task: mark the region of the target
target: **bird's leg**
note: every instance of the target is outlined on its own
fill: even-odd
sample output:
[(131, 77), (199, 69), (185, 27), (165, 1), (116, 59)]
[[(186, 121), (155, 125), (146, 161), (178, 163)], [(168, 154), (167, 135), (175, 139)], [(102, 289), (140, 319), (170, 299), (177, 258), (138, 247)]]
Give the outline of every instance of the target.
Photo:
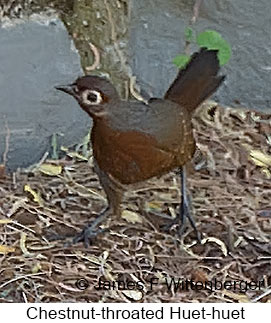
[(200, 242), (201, 241), (201, 237), (199, 231), (197, 230), (195, 222), (191, 214), (190, 207), (188, 199), (186, 184), (186, 171), (184, 166), (180, 168), (181, 184), (181, 199), (180, 208), (178, 213), (175, 219), (168, 225), (167, 225), (166, 229), (168, 229), (173, 226), (173, 225), (178, 223), (180, 226), (178, 230), (179, 235), (182, 235), (185, 228), (186, 223), (187, 219), (188, 219), (197, 236), (197, 240)]
[(197, 236), (197, 239), (200, 243), (201, 239), (200, 234), (196, 227), (195, 221), (194, 220), (191, 214), (191, 208), (189, 204), (187, 192), (186, 181), (186, 171), (184, 166), (180, 168), (181, 184), (181, 192), (182, 196), (179, 213), (177, 217), (179, 216), (181, 220), (181, 224), (179, 230), (179, 234), (182, 235), (185, 227), (186, 221), (188, 219)]
[(103, 210), (95, 220), (84, 228), (81, 233), (80, 233), (73, 239), (73, 243), (76, 243), (82, 241), (87, 248), (90, 243), (92, 239), (93, 240), (97, 235), (105, 230), (97, 228), (109, 215), (120, 215), (121, 211), (120, 206), (123, 194), (122, 192), (98, 166), (99, 165), (95, 164), (95, 171), (99, 177), (102, 186), (106, 194), (108, 202), (108, 206)]

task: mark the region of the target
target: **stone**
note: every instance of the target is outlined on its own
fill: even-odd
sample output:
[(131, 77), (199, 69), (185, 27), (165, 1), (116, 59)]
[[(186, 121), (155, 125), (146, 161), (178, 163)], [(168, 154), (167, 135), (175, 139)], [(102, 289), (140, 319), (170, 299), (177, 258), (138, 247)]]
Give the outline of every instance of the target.
[(64, 25), (58, 17), (52, 14), (33, 14), (29, 18), (19, 19), (2, 19), (0, 27), (0, 95), (1, 99), (0, 112), (0, 165), (3, 161), (3, 154), (6, 148), (7, 131), (6, 126), (8, 126), (10, 134), (8, 139), (9, 143), (6, 166), (10, 170), (14, 170), (18, 167), (26, 167), (38, 161), (47, 150), (50, 154), (52, 136), (56, 133), (58, 146), (63, 145), (73, 145), (86, 135), (90, 127), (90, 119), (79, 109), (75, 100), (53, 89), (57, 85), (70, 83), (83, 73), (80, 64), (80, 58)]

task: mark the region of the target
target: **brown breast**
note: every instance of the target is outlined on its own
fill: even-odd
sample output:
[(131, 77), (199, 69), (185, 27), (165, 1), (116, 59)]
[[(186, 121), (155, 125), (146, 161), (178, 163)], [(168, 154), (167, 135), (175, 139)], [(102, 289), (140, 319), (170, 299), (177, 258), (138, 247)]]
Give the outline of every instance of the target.
[(183, 165), (192, 158), (195, 150), (195, 143), (192, 131), (191, 122), (181, 123), (178, 129), (171, 129), (180, 133), (179, 141), (174, 142), (174, 145), (167, 145), (167, 141), (162, 141), (147, 133), (134, 130), (116, 130), (109, 126), (107, 120), (99, 120), (94, 122), (92, 133), (92, 140), (94, 157), (102, 170), (111, 175), (122, 184), (131, 184), (143, 181), (155, 176), (160, 176), (179, 166)]

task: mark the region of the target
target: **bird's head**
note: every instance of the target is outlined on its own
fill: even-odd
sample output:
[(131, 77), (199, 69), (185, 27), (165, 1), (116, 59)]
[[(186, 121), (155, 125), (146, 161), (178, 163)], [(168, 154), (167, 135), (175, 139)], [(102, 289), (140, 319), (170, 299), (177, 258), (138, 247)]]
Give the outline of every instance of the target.
[(85, 111), (92, 117), (100, 117), (106, 114), (108, 105), (113, 102), (119, 100), (119, 96), (116, 90), (112, 84), (106, 79), (102, 77), (96, 76), (91, 76), (89, 75), (78, 78), (73, 84), (63, 86), (59, 86), (55, 87), (56, 89), (64, 92), (74, 97), (78, 102), (81, 108)]

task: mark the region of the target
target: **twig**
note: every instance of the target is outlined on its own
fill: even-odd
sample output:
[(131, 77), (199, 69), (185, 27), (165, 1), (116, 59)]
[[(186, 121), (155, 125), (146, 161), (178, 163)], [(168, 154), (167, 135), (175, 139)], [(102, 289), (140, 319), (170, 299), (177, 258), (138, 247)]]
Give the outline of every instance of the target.
[(10, 135), (10, 131), (6, 117), (4, 117), (5, 119), (5, 127), (6, 131), (5, 146), (5, 150), (3, 154), (3, 165), (6, 166), (7, 162), (7, 156), (9, 151)]
[(196, 21), (198, 18), (199, 14), (199, 10), (202, 3), (202, 0), (196, 0), (193, 8), (193, 15), (191, 19), (190, 24), (193, 25)]
[(271, 288), (267, 290), (262, 294), (252, 299), (251, 302), (253, 302), (253, 303), (258, 301), (264, 297), (270, 295), (271, 293)]
[(41, 272), (39, 273), (28, 274), (26, 275), (20, 276), (5, 282), (1, 285), (0, 286), (0, 290), (4, 287), (13, 282), (23, 279), (30, 277), (38, 276), (40, 275), (44, 275), (48, 273), (46, 272)]
[(131, 76), (130, 79), (130, 87), (129, 85), (130, 93), (139, 101), (141, 101), (147, 104), (148, 101), (143, 98), (140, 93), (136, 91), (135, 87), (136, 81), (136, 76)]
[(49, 154), (49, 153), (50, 152), (46, 151), (38, 163), (32, 166), (30, 166), (30, 170), (35, 170), (39, 169), (42, 164), (44, 163), (47, 158)]
[(93, 71), (93, 70), (97, 69), (100, 64), (100, 54), (98, 49), (95, 45), (90, 42), (89, 43), (90, 48), (93, 53), (94, 57), (94, 61), (92, 65), (91, 66), (87, 66), (86, 69), (87, 72)]
[[(196, 22), (198, 18), (199, 14), (200, 7), (202, 3), (202, 0), (195, 0), (195, 2), (193, 8), (193, 15), (189, 23), (189, 26), (192, 27)], [(190, 49), (189, 51), (190, 41), (188, 40), (186, 40), (185, 45), (185, 51), (186, 55), (190, 55)]]

